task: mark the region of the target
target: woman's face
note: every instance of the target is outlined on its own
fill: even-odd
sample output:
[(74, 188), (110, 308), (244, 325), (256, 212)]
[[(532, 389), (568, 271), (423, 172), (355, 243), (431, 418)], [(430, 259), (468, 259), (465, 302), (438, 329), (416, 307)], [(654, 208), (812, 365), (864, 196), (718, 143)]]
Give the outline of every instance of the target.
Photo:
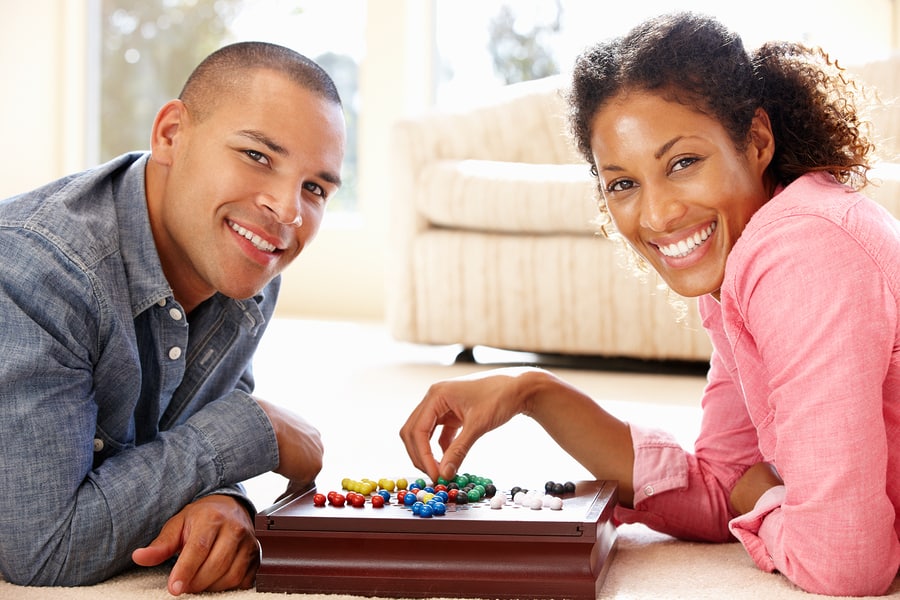
[(654, 268), (673, 291), (687, 297), (711, 293), (718, 297), (728, 255), (751, 217), (772, 196), (764, 174), (772, 156), (773, 142), (768, 117), (760, 109), (754, 119), (746, 150), (739, 151), (725, 129), (713, 118), (650, 92), (626, 92), (603, 105), (593, 118), (591, 132), (591, 147), (599, 178), (599, 186), (610, 215), (616, 227), (634, 249)]

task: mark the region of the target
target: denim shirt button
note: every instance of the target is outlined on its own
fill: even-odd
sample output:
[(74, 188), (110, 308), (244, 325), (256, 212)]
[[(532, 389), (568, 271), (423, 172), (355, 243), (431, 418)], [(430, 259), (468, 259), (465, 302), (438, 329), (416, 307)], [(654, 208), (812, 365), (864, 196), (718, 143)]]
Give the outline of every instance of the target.
[(165, 298), (162, 299), (157, 302), (158, 306), (163, 307), (165, 306), (167, 302)]
[(104, 446), (104, 442), (100, 439), (96, 437), (93, 441), (93, 448), (94, 452), (99, 452), (103, 450)]
[(178, 321), (182, 319), (182, 313), (179, 309), (175, 308), (171, 308), (169, 311), (169, 315), (173, 320)]
[(180, 358), (182, 354), (182, 349), (176, 346), (169, 349), (168, 355), (171, 360), (176, 360)]

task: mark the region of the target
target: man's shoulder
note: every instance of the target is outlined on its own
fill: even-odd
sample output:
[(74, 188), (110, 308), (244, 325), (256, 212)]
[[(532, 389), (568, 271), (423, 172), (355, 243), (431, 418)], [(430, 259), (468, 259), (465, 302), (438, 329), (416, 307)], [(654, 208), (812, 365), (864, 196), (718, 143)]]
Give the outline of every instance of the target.
[(18, 237), (17, 243), (47, 245), (58, 248), (71, 257), (79, 256), (87, 262), (92, 262), (114, 250), (118, 243), (118, 226), (116, 196), (119, 192), (119, 180), (124, 172), (143, 157), (141, 152), (121, 156), (102, 165), (58, 179), (28, 192), (0, 201), (0, 232)]

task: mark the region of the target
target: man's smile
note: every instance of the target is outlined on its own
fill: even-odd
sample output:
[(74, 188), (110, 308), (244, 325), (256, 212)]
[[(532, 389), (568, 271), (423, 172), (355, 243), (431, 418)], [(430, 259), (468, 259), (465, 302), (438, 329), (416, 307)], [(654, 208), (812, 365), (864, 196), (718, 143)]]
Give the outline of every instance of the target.
[(231, 228), (240, 235), (248, 240), (258, 249), (262, 251), (271, 253), (276, 251), (277, 247), (263, 239), (258, 235), (231, 221), (227, 221)]

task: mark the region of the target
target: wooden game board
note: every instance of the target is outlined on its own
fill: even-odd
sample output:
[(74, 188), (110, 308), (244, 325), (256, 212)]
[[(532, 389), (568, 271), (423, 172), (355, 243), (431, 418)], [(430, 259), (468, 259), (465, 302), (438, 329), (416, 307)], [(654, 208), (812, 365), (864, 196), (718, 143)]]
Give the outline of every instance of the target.
[(533, 509), (513, 504), (510, 499), (501, 510), (491, 509), (487, 501), (457, 506), (449, 503), (446, 515), (429, 518), (416, 517), (393, 497), (385, 508), (313, 506), (314, 489), (275, 505), (257, 515), (255, 526), (262, 551), (256, 590), (270, 592), (325, 593), (404, 598), (418, 597), (595, 599), (604, 579), (615, 548), (616, 532), (610, 518), (618, 496), (615, 481), (578, 481), (575, 494), (563, 496), (563, 510)]

